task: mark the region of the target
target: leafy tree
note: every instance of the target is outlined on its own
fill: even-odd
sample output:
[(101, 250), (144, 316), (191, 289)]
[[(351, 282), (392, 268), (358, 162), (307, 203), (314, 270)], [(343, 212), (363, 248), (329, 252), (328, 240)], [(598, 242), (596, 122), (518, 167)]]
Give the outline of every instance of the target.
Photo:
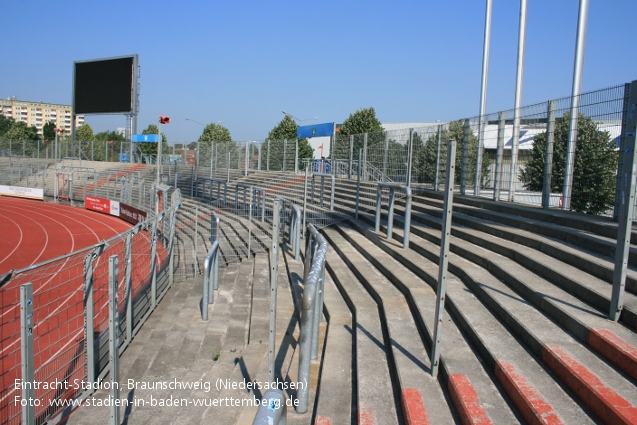
[[(420, 135), (416, 133), (414, 136), (414, 148), (413, 152), (414, 162), (413, 173), (419, 183), (433, 183), (435, 180), (436, 166), (436, 158), (438, 146), (437, 134), (432, 134), (423, 145)], [(456, 155), (454, 180), (456, 184), (460, 184), (462, 169), (462, 151), (463, 147), (462, 143), (464, 136), (464, 120), (459, 120), (450, 122), (447, 128), (442, 131), (441, 138), (439, 171), (444, 170), (446, 162), (447, 145), (447, 141), (452, 140), (456, 140)], [(472, 185), (475, 181), (475, 175), (478, 147), (478, 140), (471, 130), (468, 137), (467, 156), (466, 185)], [(481, 174), (482, 178), (481, 186), (488, 186), (488, 181), (490, 161), (487, 155), (483, 152), (482, 170)], [(439, 175), (440, 182), (445, 177)]]
[[(295, 145), (298, 133), (298, 125), (291, 116), (285, 115), (283, 119), (274, 127), (270, 131), (265, 143), (262, 146), (262, 154), (263, 158), (269, 158), (270, 170), (282, 170), (282, 166), (284, 158), (285, 139), (287, 141), (287, 149), (285, 149), (285, 158), (288, 163), (294, 160), (295, 150)], [(302, 138), (298, 140), (298, 158), (313, 158), (314, 152), (307, 138)]]
[[(574, 165), (571, 204), (571, 210), (593, 214), (598, 214), (608, 210), (614, 205), (615, 191), (615, 178), (618, 161), (618, 151), (608, 132), (599, 130), (597, 124), (589, 117), (579, 113)], [(566, 112), (563, 117), (556, 120), (554, 136), (554, 142), (550, 188), (551, 192), (560, 193), (563, 189), (570, 114)], [(520, 180), (527, 189), (534, 191), (541, 191), (543, 184), (545, 154), (547, 135), (543, 133), (535, 137), (533, 144), (531, 159), (521, 170)]]
[(51, 121), (48, 121), (44, 124), (43, 129), (43, 137), (46, 141), (47, 138), (50, 142), (51, 141), (55, 139), (56, 126), (55, 123)]
[(13, 118), (11, 117), (7, 117), (1, 114), (0, 115), (0, 138), (1, 138), (7, 133), (14, 123), (15, 122)]
[[(238, 160), (239, 149), (236, 143), (232, 141), (231, 132), (224, 126), (219, 124), (211, 123), (206, 125), (201, 135), (198, 140), (199, 150), (199, 165), (204, 166), (210, 166), (211, 158), (219, 166), (223, 167), (227, 165), (227, 154), (230, 153), (231, 161), (234, 159)], [(191, 144), (188, 149), (196, 149), (197, 144)]]
[[(93, 143), (92, 141), (92, 146), (89, 147), (90, 151), (84, 153), (86, 156), (96, 161), (104, 161), (106, 158), (106, 152), (108, 149), (108, 157), (110, 161), (115, 155), (115, 146), (117, 146), (118, 150), (121, 143), (126, 141), (125, 137), (120, 133), (116, 131), (104, 131), (95, 134)], [(110, 141), (113, 141), (113, 145), (111, 145)]]
[(89, 124), (85, 123), (76, 128), (76, 140), (83, 142), (90, 141), (94, 138), (94, 133), (92, 129)]
[(27, 126), (26, 122), (20, 121), (13, 121), (10, 127), (4, 134), (3, 138), (7, 140), (26, 141), (39, 140), (39, 135), (38, 135), (36, 127), (32, 126)]
[[(368, 133), (368, 148), (383, 143), (383, 150), (385, 137), (383, 128), (381, 123), (377, 118), (373, 107), (362, 108), (349, 115), (347, 119), (343, 121), (340, 127), (339, 132), (340, 137)], [(353, 147), (355, 152), (364, 147), (364, 141), (362, 137), (355, 137)]]
[[(136, 145), (140, 151), (144, 154), (156, 155), (158, 151), (158, 143), (148, 142), (142, 142), (140, 143), (136, 143)], [(147, 128), (142, 131), (142, 134), (158, 134), (159, 130), (157, 124), (149, 124)], [(162, 140), (162, 153), (169, 153), (168, 146), (168, 141), (164, 133), (161, 134)]]

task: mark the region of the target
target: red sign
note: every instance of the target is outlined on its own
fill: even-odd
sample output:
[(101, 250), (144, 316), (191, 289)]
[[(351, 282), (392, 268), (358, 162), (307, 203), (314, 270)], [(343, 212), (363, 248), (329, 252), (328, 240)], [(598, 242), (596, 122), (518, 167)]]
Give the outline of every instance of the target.
[(85, 196), (85, 209), (96, 211), (108, 214), (110, 214), (110, 200), (102, 198), (90, 196)]
[(116, 216), (120, 216), (119, 207), (120, 203), (117, 201), (113, 201), (103, 198), (96, 197), (92, 196), (85, 196), (85, 209), (99, 212)]

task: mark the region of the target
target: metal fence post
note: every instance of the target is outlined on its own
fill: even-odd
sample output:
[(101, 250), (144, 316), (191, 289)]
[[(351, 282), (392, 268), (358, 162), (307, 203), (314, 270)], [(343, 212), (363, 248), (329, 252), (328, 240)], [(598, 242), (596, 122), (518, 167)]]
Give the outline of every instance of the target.
[(388, 160), (389, 140), (388, 136), (385, 132), (385, 144), (383, 162), (383, 171), (382, 180), (383, 182), (387, 182), (387, 166)]
[(270, 251), (270, 326), (268, 356), (268, 376), (269, 382), (275, 382), (275, 347), (276, 325), (277, 292), (278, 278), (279, 232), (280, 212), (282, 204), (281, 199), (275, 199), (273, 205), (272, 236)]
[(441, 236), (441, 248), (439, 260), (439, 271), (437, 289), (437, 299), (435, 313), (434, 330), (434, 334), (431, 359), (431, 373), (432, 377), (436, 377), (438, 373), (440, 354), (440, 345), (442, 337), (442, 321), (444, 310), (445, 295), (447, 279), (448, 258), (451, 233), (453, 195), (455, 168), (456, 141), (450, 140), (447, 145), (447, 155), (445, 189), (443, 213), (444, 215)]
[(270, 171), (270, 141), (268, 138), (267, 142), (267, 146), (266, 161), (266, 171)]
[(504, 151), (504, 140), (506, 120), (506, 112), (502, 110), (499, 114), (498, 131), (497, 145), (496, 156), (496, 162), (494, 184), (494, 201), (500, 201), (500, 196), (502, 181), (502, 175)]
[(132, 239), (136, 232), (137, 227), (135, 227), (126, 235), (125, 246), (125, 256), (124, 260), (125, 270), (125, 292), (126, 314), (126, 338), (129, 344), (132, 339), (133, 318), (132, 297)]
[[(620, 206), (613, 278), (611, 304), (609, 319), (617, 321), (623, 308), (623, 300), (632, 228), (635, 197), (635, 188), (637, 184), (637, 157), (634, 152), (637, 144), (635, 131), (637, 127), (637, 117), (632, 111), (627, 118), (625, 127), (626, 133), (621, 140), (625, 143), (621, 147), (621, 155), (623, 155), (621, 174)], [(630, 105), (637, 105), (637, 79), (630, 84)]]
[[(352, 177), (353, 156), (353, 147), (354, 135), (350, 135), (350, 143), (349, 158), (348, 175), (348, 179), (351, 179)], [(360, 165), (360, 158), (359, 160), (359, 167)]]
[(109, 256), (109, 354), (110, 376), (112, 405), (111, 408), (111, 424), (116, 425), (120, 425), (119, 414), (119, 370), (118, 366), (119, 354), (118, 350), (119, 344), (119, 337), (118, 332), (119, 328), (118, 311), (118, 255)]
[(358, 160), (357, 179), (356, 200), (355, 213), (355, 217), (358, 221), (359, 211), (360, 192), (361, 180), (361, 165), (362, 153), (362, 149), (359, 149)]
[(463, 197), (466, 193), (466, 181), (467, 177), (468, 157), (469, 138), (470, 128), (470, 123), (469, 119), (465, 119), (463, 129), (462, 152), (462, 156), (460, 193)]
[(413, 135), (414, 131), (413, 128), (410, 128), (409, 131), (408, 153), (407, 160), (407, 167), (406, 184), (409, 188), (411, 186), (412, 166), (413, 166), (412, 161), (413, 163)]
[[(307, 198), (307, 184), (309, 171), (311, 164), (309, 160), (306, 166), (304, 185), (303, 207), (303, 218), (302, 229), (305, 229), (306, 223)], [(306, 233), (302, 231), (303, 236)]]
[(298, 173), (298, 169), (299, 151), (299, 146), (298, 139), (295, 139), (295, 160), (294, 171), (296, 175)]
[(152, 226), (151, 235), (151, 267), (150, 272), (152, 273), (151, 290), (151, 302), (152, 310), (154, 310), (156, 306), (157, 295), (156, 291), (157, 287), (157, 281), (156, 258), (156, 239), (157, 229), (159, 220), (159, 216), (156, 216), (151, 225)]
[(363, 156), (363, 178), (366, 182), (368, 180), (367, 169), (367, 161), (368, 141), (368, 133), (364, 133), (364, 137)]
[(547, 133), (546, 138), (544, 171), (543, 180), (542, 203), (542, 207), (547, 210), (550, 206), (552, 170), (552, 166), (554, 143), (555, 119), (555, 100), (548, 101), (547, 113), (548, 121)]
[(22, 386), (22, 392), (21, 396), (24, 401), (22, 405), (22, 424), (35, 424), (35, 395), (34, 386), (35, 382), (34, 371), (34, 343), (33, 330), (34, 326), (33, 303), (33, 292), (32, 283), (29, 282), (20, 286), (20, 315), (21, 335), (20, 339), (21, 343), (21, 361), (22, 381), (27, 384)]
[(438, 125), (437, 142), (436, 158), (435, 173), (434, 186), (434, 190), (437, 191), (439, 190), (439, 177), (440, 161), (442, 133), (442, 125)]
[(283, 150), (282, 169), (283, 172), (287, 171), (286, 170), (286, 164), (287, 146), (287, 139), (284, 139)]

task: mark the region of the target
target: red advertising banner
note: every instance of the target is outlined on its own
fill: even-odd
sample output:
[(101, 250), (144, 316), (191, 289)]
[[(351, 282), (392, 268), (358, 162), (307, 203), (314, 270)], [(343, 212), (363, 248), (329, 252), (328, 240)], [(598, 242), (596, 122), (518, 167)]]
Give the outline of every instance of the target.
[(107, 199), (103, 198), (96, 197), (90, 196), (85, 196), (85, 209), (96, 211), (108, 214), (110, 214), (111, 209), (110, 205), (111, 201)]
[(147, 213), (146, 212), (123, 203), (120, 203), (120, 215), (119, 213), (120, 218), (134, 225), (138, 224), (138, 223), (146, 221), (147, 217)]
[(119, 209), (121, 204), (117, 201), (113, 201), (103, 198), (96, 197), (92, 196), (85, 196), (85, 209), (91, 210), (107, 214), (113, 215), (119, 217), (120, 215)]

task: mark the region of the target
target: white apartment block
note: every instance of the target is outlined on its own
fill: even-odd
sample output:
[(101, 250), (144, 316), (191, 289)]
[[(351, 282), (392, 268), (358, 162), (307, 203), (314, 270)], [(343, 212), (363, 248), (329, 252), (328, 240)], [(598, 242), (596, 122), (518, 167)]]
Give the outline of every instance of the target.
[[(54, 104), (39, 102), (23, 101), (13, 98), (7, 99), (0, 99), (0, 114), (7, 117), (11, 117), (16, 121), (20, 121), (24, 122), (29, 126), (33, 126), (37, 128), (38, 134), (42, 135), (43, 131), (43, 126), (49, 121), (53, 122), (57, 128), (63, 129), (66, 134), (71, 134), (72, 126), (72, 107), (68, 105)], [(84, 116), (79, 114), (76, 118), (76, 127), (84, 124)]]

